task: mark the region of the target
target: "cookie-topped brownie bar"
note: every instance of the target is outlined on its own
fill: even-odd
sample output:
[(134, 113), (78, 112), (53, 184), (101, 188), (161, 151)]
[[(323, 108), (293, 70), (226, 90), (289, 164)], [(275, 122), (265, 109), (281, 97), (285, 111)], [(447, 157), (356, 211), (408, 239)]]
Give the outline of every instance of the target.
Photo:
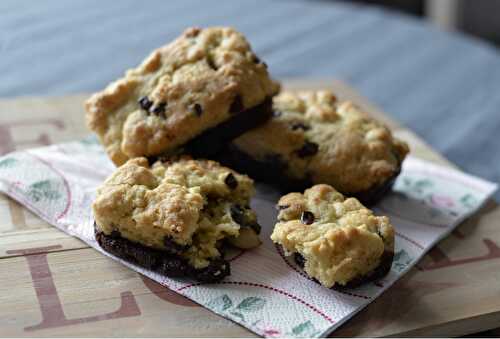
[(294, 254), (296, 260), (299, 265), (303, 265), (305, 272), (312, 278), (329, 288), (339, 286), (353, 287), (365, 282), (380, 278), (389, 272), (392, 264), (394, 249), (394, 230), (387, 217), (383, 216), (375, 216), (372, 211), (366, 208), (355, 198), (346, 198), (329, 185), (321, 184), (308, 189), (303, 193), (289, 193), (280, 199), (277, 206), (279, 210), (278, 221), (271, 236), (272, 240), (283, 248), (287, 254)]
[(97, 191), (97, 196), (92, 206), (94, 214), (96, 238), (103, 249), (119, 257), (171, 277), (189, 277), (203, 282), (217, 281), (230, 274), (229, 264), (223, 257), (223, 248), (226, 243), (245, 249), (253, 248), (261, 244), (258, 235), (260, 229), (255, 213), (249, 208), (249, 201), (254, 192), (253, 183), (251, 179), (209, 160), (194, 160), (184, 157), (167, 161), (157, 161), (150, 166), (146, 158), (136, 158), (130, 160), (116, 170)]
[(283, 92), (274, 98), (274, 116), (265, 124), (248, 132), (234, 140), (220, 156), (220, 161), (241, 172), (247, 173), (255, 179), (277, 184), (285, 191), (303, 190), (313, 184), (327, 183), (346, 195), (354, 196), (368, 204), (375, 202), (390, 186), (400, 171), (402, 161), (408, 152), (407, 144), (393, 137), (388, 128), (368, 115), (350, 101), (341, 102), (329, 91)]
[(266, 64), (255, 55), (245, 37), (234, 29), (225, 27), (204, 28), (188, 28), (181, 36), (171, 43), (152, 52), (141, 65), (126, 72), (124, 77), (110, 84), (102, 91), (95, 94), (86, 102), (87, 124), (98, 136), (115, 165), (122, 165), (130, 158), (142, 156), (152, 158), (162, 155), (170, 155), (181, 149), (199, 156), (209, 156), (216, 152), (224, 143), (267, 120), (271, 115), (272, 96), (278, 92), (280, 86), (269, 77)]

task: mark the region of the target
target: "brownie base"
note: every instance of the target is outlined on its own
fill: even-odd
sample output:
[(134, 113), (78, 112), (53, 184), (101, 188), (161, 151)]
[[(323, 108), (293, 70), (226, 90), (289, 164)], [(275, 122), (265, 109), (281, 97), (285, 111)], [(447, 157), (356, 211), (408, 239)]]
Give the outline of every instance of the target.
[[(382, 255), (380, 264), (372, 271), (365, 275), (356, 277), (348, 282), (344, 285), (333, 285), (332, 289), (355, 288), (363, 284), (375, 281), (383, 277), (388, 274), (391, 268), (394, 256), (394, 252), (388, 251), (384, 251)], [(298, 265), (303, 268), (305, 264), (305, 259), (301, 254), (296, 252), (294, 255), (294, 259), (297, 264)], [(320, 283), (315, 279), (313, 278), (314, 281)]]
[(95, 228), (95, 236), (98, 243), (102, 249), (111, 254), (127, 261), (156, 272), (162, 275), (173, 278), (178, 277), (187, 277), (203, 283), (210, 283), (219, 281), (230, 274), (230, 263), (223, 259), (215, 259), (210, 262), (209, 266), (201, 269), (196, 269), (188, 264), (187, 260), (179, 256), (164, 251), (153, 249), (131, 241), (121, 237), (118, 232), (107, 235)]
[[(287, 163), (277, 156), (264, 160), (257, 160), (249, 156), (247, 153), (243, 152), (233, 145), (228, 145), (215, 157), (220, 163), (233, 169), (241, 173), (245, 173), (254, 179), (271, 185), (277, 188), (284, 194), (291, 192), (297, 191), (301, 192), (315, 184), (312, 179), (308, 177), (301, 179), (291, 178), (286, 175)], [(375, 205), (392, 187), (396, 179), (400, 172), (400, 168), (398, 168), (391, 177), (387, 178), (386, 181), (367, 190), (351, 193), (340, 192), (349, 197), (355, 197), (362, 203), (367, 206)]]

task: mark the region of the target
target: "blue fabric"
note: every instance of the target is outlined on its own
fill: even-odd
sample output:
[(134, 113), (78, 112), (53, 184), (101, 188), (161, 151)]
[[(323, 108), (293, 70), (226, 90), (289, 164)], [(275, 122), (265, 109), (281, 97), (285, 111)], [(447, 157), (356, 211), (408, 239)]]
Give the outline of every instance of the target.
[(0, 96), (6, 97), (24, 95), (54, 95), (97, 90), (123, 73), (124, 69), (135, 66), (152, 49), (174, 38), (187, 26), (232, 25), (246, 34), (259, 55), (267, 62), (273, 75), (278, 78), (303, 77), (335, 77), (348, 82), (394, 117), (413, 130), (434, 147), (466, 171), (494, 181), (500, 182), (500, 145), (498, 133), (500, 129), (500, 52), (484, 42), (460, 35), (441, 32), (422, 21), (372, 7), (363, 7), (329, 1), (298, 1), (240, 0), (204, 1), (200, 0), (168, 1), (53, 0), (39, 1), (2, 0), (0, 4)]

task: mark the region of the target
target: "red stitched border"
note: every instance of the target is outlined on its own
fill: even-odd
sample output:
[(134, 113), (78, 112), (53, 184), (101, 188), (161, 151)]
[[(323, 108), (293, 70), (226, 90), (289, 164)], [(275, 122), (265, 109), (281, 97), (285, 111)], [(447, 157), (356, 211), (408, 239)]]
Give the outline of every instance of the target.
[[(335, 323), (335, 321), (327, 315), (318, 309), (314, 306), (310, 304), (296, 296), (290, 293), (280, 289), (274, 287), (261, 284), (255, 283), (236, 281), (220, 281), (213, 284), (241, 285), (264, 288), (268, 289), (288, 297), (295, 301), (299, 302), (309, 308), (316, 313), (320, 315), (325, 319), (331, 323)], [(179, 292), (185, 289), (196, 286), (203, 285), (203, 283), (194, 283), (182, 287), (176, 290)]]
[(424, 250), (424, 246), (420, 244), (414, 240), (398, 232), (395, 232), (396, 235), (407, 241), (411, 243), (422, 250)]

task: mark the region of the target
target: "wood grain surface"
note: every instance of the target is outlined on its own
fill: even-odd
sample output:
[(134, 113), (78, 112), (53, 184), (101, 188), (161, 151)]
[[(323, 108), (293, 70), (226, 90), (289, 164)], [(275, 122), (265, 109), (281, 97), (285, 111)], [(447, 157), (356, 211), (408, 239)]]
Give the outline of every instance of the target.
[[(153, 337), (184, 336), (225, 337), (254, 336), (251, 332), (230, 321), (220, 317), (148, 279), (103, 256), (80, 241), (65, 234), (46, 223), (6, 196), (0, 194), (0, 307), (0, 336), (100, 336), (148, 336)], [(500, 207), (491, 200), (478, 214), (466, 221), (450, 236), (437, 245), (417, 266), (374, 302), (331, 335), (339, 336), (459, 336), (495, 328), (500, 325)], [(21, 98), (0, 100), (0, 154), (20, 149), (77, 139), (89, 134), (84, 125), (83, 103), (86, 94), (54, 98)], [(285, 87), (296, 89), (331, 88), (342, 98), (352, 99), (391, 127), (397, 135), (410, 143), (412, 155), (448, 166), (454, 166), (434, 151), (413, 133), (395, 123), (376, 107), (347, 86), (339, 82), (330, 80), (314, 81), (285, 81)]]

